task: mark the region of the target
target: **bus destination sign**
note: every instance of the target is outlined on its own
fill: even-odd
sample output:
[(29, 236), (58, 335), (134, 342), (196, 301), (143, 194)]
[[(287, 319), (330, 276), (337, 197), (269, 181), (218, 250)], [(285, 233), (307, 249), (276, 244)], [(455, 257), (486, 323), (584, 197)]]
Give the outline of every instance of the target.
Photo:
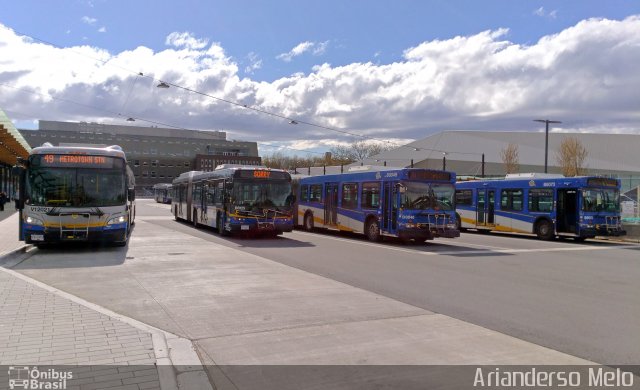
[(287, 172), (267, 170), (265, 169), (243, 169), (236, 172), (236, 177), (242, 178), (253, 179), (261, 179), (284, 180), (289, 180), (290, 176)]
[(31, 162), (34, 166), (47, 167), (57, 167), (61, 168), (66, 167), (89, 168), (112, 168), (115, 166), (120, 164), (115, 163), (116, 160), (120, 160), (113, 157), (92, 155), (70, 154), (46, 154), (44, 155), (36, 155), (32, 157)]
[(408, 170), (408, 180), (436, 180), (451, 181), (451, 175), (449, 172), (441, 171), (419, 170)]

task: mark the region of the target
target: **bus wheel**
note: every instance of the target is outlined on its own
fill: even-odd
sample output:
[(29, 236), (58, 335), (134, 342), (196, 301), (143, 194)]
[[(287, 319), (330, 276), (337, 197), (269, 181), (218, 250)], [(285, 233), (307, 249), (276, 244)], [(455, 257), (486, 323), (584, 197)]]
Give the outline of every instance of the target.
[(367, 223), (365, 227), (365, 233), (367, 237), (370, 241), (378, 242), (381, 241), (382, 237), (380, 233), (379, 224), (377, 219), (372, 219), (367, 222)]
[(462, 227), (461, 226), (461, 218), (459, 214), (457, 212), (456, 215), (456, 229), (459, 231), (461, 231)]
[(304, 218), (304, 230), (309, 231), (313, 231), (314, 227), (314, 223), (313, 216), (311, 213), (307, 213)]
[(574, 241), (579, 242), (584, 242), (586, 239), (586, 237), (585, 237), (577, 236), (579, 237), (574, 237)]
[(552, 239), (553, 235), (552, 224), (548, 221), (544, 220), (539, 222), (536, 228), (536, 233), (539, 239), (548, 240)]

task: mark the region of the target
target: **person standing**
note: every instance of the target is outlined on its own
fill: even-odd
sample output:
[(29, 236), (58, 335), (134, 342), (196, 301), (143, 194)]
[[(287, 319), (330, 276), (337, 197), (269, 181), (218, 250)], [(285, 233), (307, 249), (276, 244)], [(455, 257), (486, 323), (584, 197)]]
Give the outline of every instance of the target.
[(4, 206), (6, 202), (7, 204), (8, 199), (5, 192), (0, 192), (0, 211), (4, 211)]

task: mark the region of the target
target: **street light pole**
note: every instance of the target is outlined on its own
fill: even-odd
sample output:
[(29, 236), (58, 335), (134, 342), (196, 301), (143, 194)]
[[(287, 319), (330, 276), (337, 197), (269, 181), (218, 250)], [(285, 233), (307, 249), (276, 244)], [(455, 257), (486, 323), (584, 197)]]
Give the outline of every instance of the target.
[(545, 119), (535, 119), (534, 121), (538, 122), (545, 123), (546, 127), (545, 134), (545, 156), (544, 173), (548, 173), (548, 144), (549, 124), (552, 123), (556, 124), (562, 123), (561, 121), (557, 121)]

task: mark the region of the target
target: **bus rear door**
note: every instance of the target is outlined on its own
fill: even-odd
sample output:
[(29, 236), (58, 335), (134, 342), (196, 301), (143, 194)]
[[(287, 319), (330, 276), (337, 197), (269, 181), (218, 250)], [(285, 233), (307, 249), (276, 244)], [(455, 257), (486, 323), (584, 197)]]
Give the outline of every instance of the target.
[(477, 226), (491, 227), (495, 227), (495, 189), (477, 189)]
[(325, 186), (324, 209), (324, 225), (333, 227), (337, 226), (337, 220), (338, 198), (338, 183), (326, 183)]
[(384, 182), (384, 190), (382, 196), (383, 211), (382, 218), (383, 218), (382, 225), (382, 230), (387, 233), (395, 234), (397, 228), (398, 200), (398, 193), (395, 182)]

